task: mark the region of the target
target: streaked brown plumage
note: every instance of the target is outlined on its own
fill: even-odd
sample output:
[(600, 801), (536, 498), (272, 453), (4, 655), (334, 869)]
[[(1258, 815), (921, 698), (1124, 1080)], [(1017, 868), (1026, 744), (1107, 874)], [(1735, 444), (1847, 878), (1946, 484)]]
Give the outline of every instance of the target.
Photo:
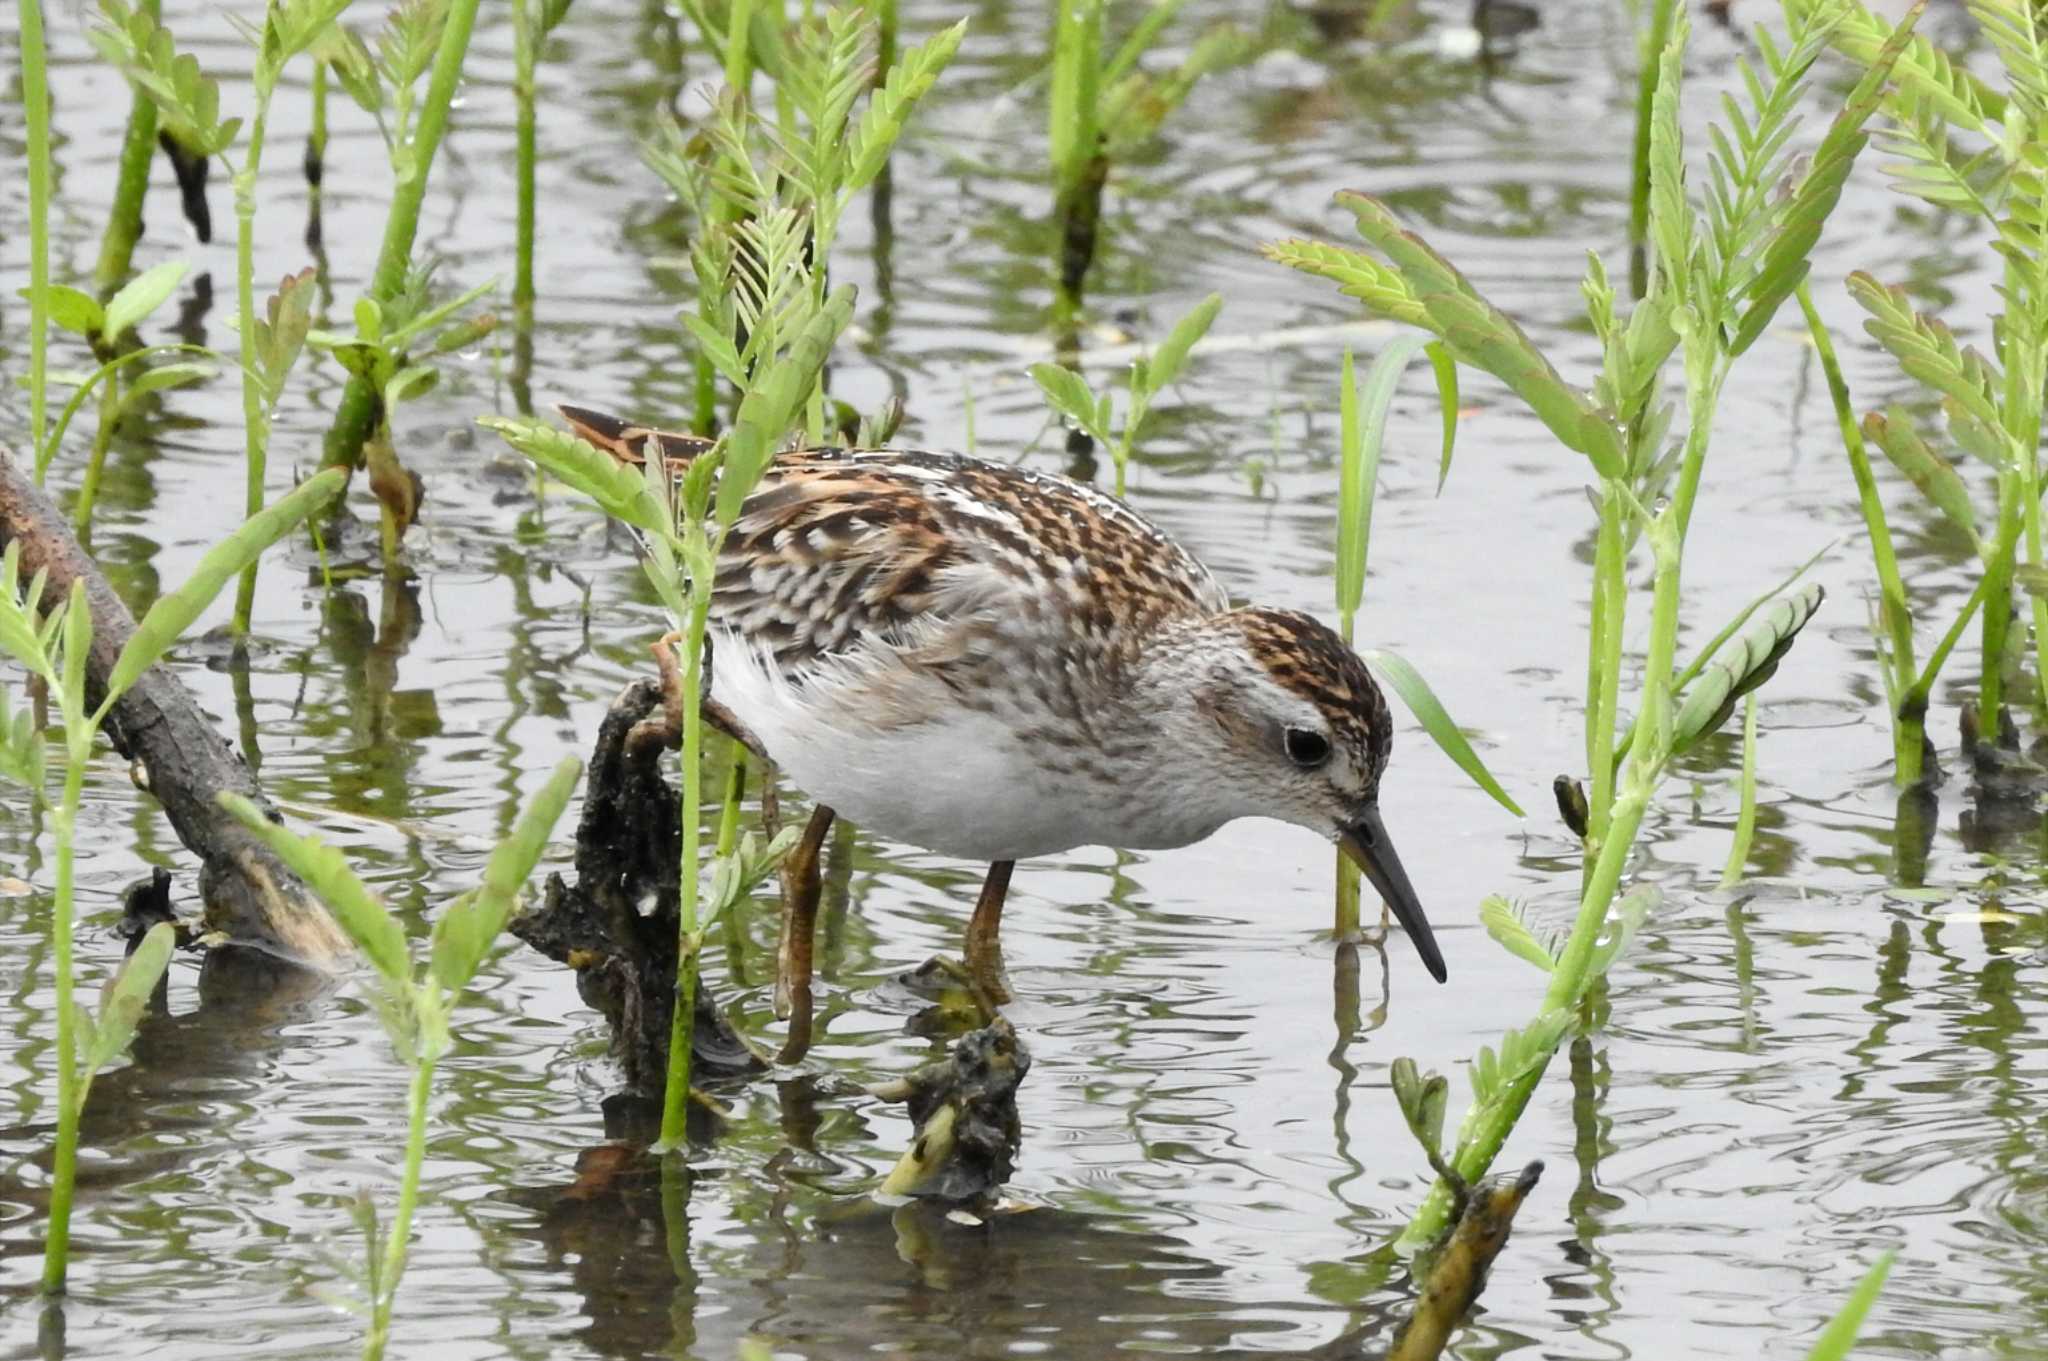
[[(896, 450), (804, 450), (777, 455), (723, 544), (714, 599), (713, 696), (808, 794), (878, 833), (949, 854), (995, 862), (1005, 883), (1009, 861), (1092, 843), (1151, 849), (1189, 844), (1237, 816), (1272, 816), (1314, 828), (1349, 849), (1407, 925), (1433, 974), (1443, 977), (1441, 957), (1377, 816), (1377, 790), (1390, 751), (1391, 717), (1360, 658), (1327, 627), (1297, 611), (1234, 607), (1216, 579), (1180, 546), (1120, 501), (1064, 478), (947, 454)], [(577, 408), (563, 409), (578, 434), (630, 463), (654, 453), (681, 467), (709, 445)], [(986, 893), (975, 923), (992, 931), (1001, 896)]]

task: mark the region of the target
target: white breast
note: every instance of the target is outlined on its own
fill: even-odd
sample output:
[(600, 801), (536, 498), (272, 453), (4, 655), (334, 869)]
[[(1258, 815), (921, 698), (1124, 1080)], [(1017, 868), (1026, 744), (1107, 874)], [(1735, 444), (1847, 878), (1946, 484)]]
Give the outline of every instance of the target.
[[(1149, 848), (1184, 845), (1207, 835), (1228, 818), (1199, 799), (1151, 800), (1143, 771), (1130, 781), (1048, 769), (1017, 736), (1017, 725), (988, 712), (963, 707), (937, 680), (910, 681), (927, 693), (894, 689), (891, 706), (897, 721), (876, 722), (854, 699), (863, 671), (858, 658), (799, 689), (774, 673), (762, 652), (723, 632), (714, 644), (713, 694), (750, 730), (791, 781), (811, 797), (876, 835), (973, 861), (1016, 860), (1094, 844)], [(899, 721), (905, 711), (922, 716), (915, 721)]]

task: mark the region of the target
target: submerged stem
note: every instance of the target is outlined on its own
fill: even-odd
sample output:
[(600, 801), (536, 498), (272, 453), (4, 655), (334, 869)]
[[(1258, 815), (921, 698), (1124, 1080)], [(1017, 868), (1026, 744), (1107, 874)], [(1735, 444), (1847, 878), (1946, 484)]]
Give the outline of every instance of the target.
[(1721, 879), (1721, 886), (1725, 891), (1741, 881), (1753, 839), (1756, 816), (1756, 755), (1757, 747), (1756, 692), (1752, 691), (1744, 697), (1743, 760), (1740, 782), (1740, 807), (1728, 858)]
[(73, 513), (73, 531), (83, 544), (88, 538), (104, 462), (113, 436), (118, 412), (119, 374), (115, 371), (107, 373), (101, 387), (98, 424)]

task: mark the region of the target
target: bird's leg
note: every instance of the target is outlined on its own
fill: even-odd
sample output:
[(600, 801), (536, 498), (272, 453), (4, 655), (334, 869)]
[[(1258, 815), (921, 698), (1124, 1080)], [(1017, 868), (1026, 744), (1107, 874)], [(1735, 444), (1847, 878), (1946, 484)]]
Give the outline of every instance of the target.
[(790, 1046), (798, 1051), (793, 1056), (785, 1048), (784, 1060), (794, 1062), (808, 1046), (815, 919), (821, 888), (820, 859), (822, 845), (834, 821), (834, 810), (820, 804), (815, 808), (797, 844), (790, 851), (781, 865), (782, 907), (774, 1003), (778, 1017), (793, 1018)]
[(998, 1006), (1011, 1000), (1005, 980), (999, 936), (1002, 910), (1015, 861), (992, 862), (967, 928), (965, 943), (965, 961), (969, 972), (989, 1000)]

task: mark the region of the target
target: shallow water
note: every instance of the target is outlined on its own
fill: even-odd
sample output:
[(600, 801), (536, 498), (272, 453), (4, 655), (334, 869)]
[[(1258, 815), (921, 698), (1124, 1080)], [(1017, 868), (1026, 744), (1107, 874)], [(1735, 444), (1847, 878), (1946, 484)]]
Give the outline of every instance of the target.
[[(1362, 1353), (1406, 1298), (1372, 1263), (1428, 1182), (1385, 1083), (1397, 1055), (1447, 1070), (1534, 1013), (1544, 980), (1483, 937), (1473, 907), (1499, 890), (1560, 921), (1575, 893), (1574, 847), (1548, 810), (1550, 776), (1575, 767), (1590, 528), (1582, 467), (1493, 384), (1470, 375), (1456, 470), (1435, 496), (1436, 409), (1419, 374), (1395, 409), (1361, 634), (1418, 664), (1532, 816), (1519, 824), (1469, 787), (1412, 726), (1399, 736), (1386, 817), (1443, 938), (1453, 983), (1435, 988), (1404, 941), (1366, 956), (1351, 1006), (1326, 938), (1330, 851), (1307, 833), (1248, 823), (1174, 854), (1085, 852), (1020, 868), (1007, 916), (1017, 1024), (1033, 1050), (1017, 1196), (1037, 1207), (980, 1233), (875, 1209), (864, 1197), (909, 1138), (898, 1110), (833, 1093), (924, 1061), (895, 973), (957, 943), (977, 870), (862, 836), (848, 847), (849, 904), (824, 925), (822, 1036), (806, 1072), (729, 1092), (734, 1116), (683, 1186), (606, 1154), (604, 1033), (562, 969), (514, 947), (486, 969), (446, 1069), (394, 1355), (431, 1358), (729, 1356), (750, 1335), (796, 1357)], [(2048, 1050), (2040, 821), (1983, 833), (1961, 778), (1944, 786), (1924, 893), (1901, 893), (1858, 518), (1813, 356), (1787, 325), (1758, 344), (1727, 398), (1688, 565), (1694, 638), (1829, 543), (1826, 608), (1765, 692), (1756, 872), (1734, 893), (1716, 888), (1735, 806), (1725, 738), (1665, 787), (1637, 865), (1665, 899), (1613, 978), (1609, 1024), (1555, 1065), (1503, 1158), (1549, 1165), (1456, 1356), (1795, 1358), (1879, 1250), (1901, 1254), (1859, 1356), (2048, 1357)], [(1333, 40), (1283, 12), (1268, 56), (1205, 85), (1149, 155), (1114, 178), (1091, 302), (1104, 326), (1153, 337), (1212, 288), (1227, 297), (1217, 336), (1282, 338), (1200, 357), (1132, 470), (1132, 497), (1249, 598), (1329, 612), (1338, 325), (1356, 316), (1331, 289), (1257, 261), (1252, 246), (1283, 234), (1349, 237), (1333, 189), (1384, 194), (1578, 377), (1589, 373), (1576, 286), (1589, 247), (1619, 266), (1635, 38), (1614, 0), (1559, 0), (1513, 56), (1484, 66), (1435, 45), (1463, 13), (1436, 3), (1405, 44)], [(407, 589), (364, 578), (323, 596), (308, 552), (273, 556), (258, 609), (259, 660), (239, 679), (188, 646), (180, 673), (260, 763), (269, 789), (350, 854), (421, 935), (557, 759), (582, 752), (663, 622), (629, 555), (577, 504), (535, 505), (522, 474), (468, 423), (519, 400), (509, 347), (464, 354), (435, 395), (402, 413), (404, 453), (428, 486)], [(332, 1304), (359, 1187), (389, 1202), (405, 1075), (353, 990), (289, 1010), (199, 1004), (192, 964), (179, 963), (171, 1009), (92, 1095), (67, 1330), (71, 1356), (327, 1358), (352, 1352), (359, 1325)], [(897, 160), (885, 231), (856, 210), (835, 273), (861, 286), (860, 336), (840, 349), (833, 390), (864, 409), (903, 392), (909, 442), (963, 446), (1058, 468), (1060, 442), (1022, 368), (1046, 349), (1049, 251), (1038, 8), (989, 3)], [(543, 66), (540, 270), (531, 395), (663, 417), (686, 403), (684, 219), (636, 159), (636, 137), (712, 73), (661, 10), (580, 0)], [(0, 902), (0, 976), (13, 1040), (0, 1105), (0, 1354), (56, 1345), (33, 1295), (51, 1118), (47, 841), (14, 800), (0, 808), (0, 870), (36, 888)], [(179, 580), (240, 504), (238, 402), (218, 381), (116, 446), (95, 540), (131, 600)], [(1862, 406), (1908, 390), (1862, 337), (1838, 279), (1854, 266), (1952, 298), (1959, 321), (1991, 309), (1987, 249), (1885, 193), (1865, 164), (1829, 228), (1814, 275)], [(451, 284), (510, 273), (512, 228), (510, 26), (488, 10), (421, 234)], [(89, 268), (127, 100), (67, 8), (55, 15), (60, 261)], [(111, 759), (96, 769), (82, 820), (83, 967), (94, 981), (113, 966), (119, 888), (157, 862), (191, 873), (165, 822)], [(337, 98), (325, 233), (339, 321), (373, 258), (385, 178), (375, 130)], [(302, 86), (281, 97), (261, 193), (261, 278), (300, 267)], [(231, 346), (232, 243), (190, 244), (161, 172), (141, 263), (186, 257), (216, 282), (211, 311), (186, 288), (189, 339)], [(1967, 593), (1967, 547), (1890, 482), (1913, 588), (1942, 624)], [(277, 425), (273, 485), (311, 464), (339, 381), (329, 364), (295, 388)], [(1746, 40), (1702, 21), (1690, 65), (1690, 124), (1698, 133)], [(174, 27), (212, 70), (246, 65), (216, 9), (173, 0)], [(720, 965), (710, 985), (766, 1033), (765, 909), (742, 977)], [(24, 184), (0, 178), (0, 268), (25, 278)], [(24, 312), (8, 285), (0, 357), (18, 373)], [(906, 4), (905, 35), (928, 33), (960, 6)], [(1933, 729), (1952, 753), (1958, 691), (1943, 688)], [(9, 92), (0, 139), (19, 165), (19, 93)]]

